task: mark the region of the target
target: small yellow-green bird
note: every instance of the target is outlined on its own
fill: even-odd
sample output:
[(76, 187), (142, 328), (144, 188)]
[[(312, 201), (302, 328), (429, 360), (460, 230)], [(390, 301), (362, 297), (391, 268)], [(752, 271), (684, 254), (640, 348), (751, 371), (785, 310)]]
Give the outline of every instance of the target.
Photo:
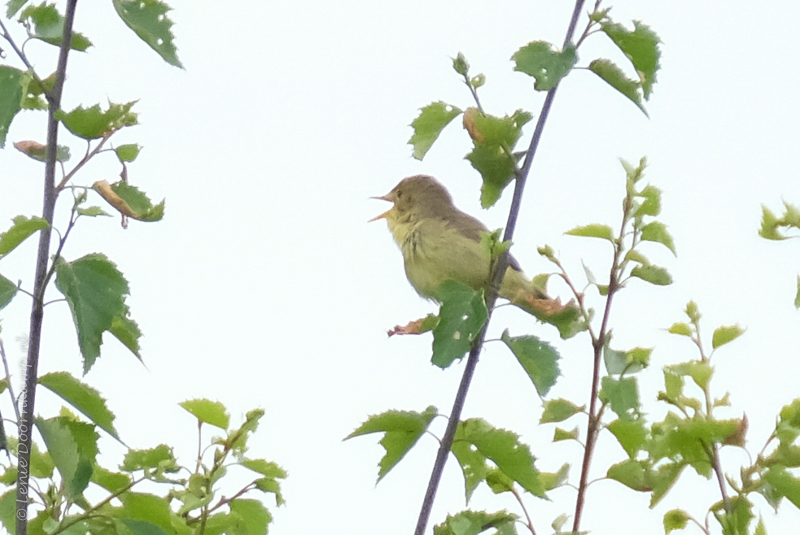
[[(386, 195), (374, 198), (394, 203), (391, 209), (371, 220), (385, 219), (392, 234), (402, 253), (407, 277), (412, 285), (421, 296), (439, 301), (437, 293), (443, 283), (452, 280), (463, 283), (475, 289), (487, 289), (490, 283), (492, 266), (490, 254), (480, 242), (482, 232), (488, 232), (487, 228), (478, 220), (456, 208), (449, 193), (444, 186), (430, 176), (418, 175), (403, 179)], [(510, 264), (506, 271), (498, 294), (524, 309), (533, 312), (531, 308), (540, 313), (551, 314), (563, 308), (559, 301), (551, 299), (522, 273), (516, 261), (510, 256)]]

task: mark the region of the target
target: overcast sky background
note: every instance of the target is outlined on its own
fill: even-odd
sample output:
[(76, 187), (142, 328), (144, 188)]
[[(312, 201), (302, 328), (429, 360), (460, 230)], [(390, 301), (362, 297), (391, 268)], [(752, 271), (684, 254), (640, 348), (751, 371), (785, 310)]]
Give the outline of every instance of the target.
[[(523, 108), (538, 114), (543, 98), (526, 75), (512, 72), (511, 54), (532, 40), (563, 42), (572, 2), (415, 0), (403, 2), (244, 1), (224, 6), (172, 0), (174, 31), (185, 71), (168, 66), (119, 20), (110, 3), (78, 3), (76, 27), (96, 44), (87, 54), (71, 54), (63, 107), (135, 100), (142, 125), (114, 136), (115, 145), (138, 142), (145, 147), (129, 171), (129, 180), (156, 200), (167, 198), (165, 219), (159, 223), (133, 223), (123, 232), (116, 219), (81, 220), (63, 252), (69, 260), (100, 250), (116, 262), (131, 284), (130, 309), (143, 331), (144, 367), (110, 336), (86, 381), (106, 395), (123, 439), (135, 449), (170, 443), (185, 464), (191, 465), (196, 447), (194, 421), (176, 403), (202, 396), (225, 402), (237, 424), (252, 407), (267, 411), (251, 444), (251, 456), (276, 461), (288, 470), (283, 509), (266, 502), (276, 517), (271, 533), (411, 533), (438, 445), (429, 435), (376, 487), (379, 435), (340, 441), (369, 415), (392, 409), (449, 411), (464, 364), (442, 371), (429, 364), (431, 336), (386, 338), (386, 330), (436, 310), (418, 297), (404, 277), (401, 256), (383, 222), (366, 223), (387, 206), (367, 197), (386, 194), (403, 176), (433, 174), (450, 189), (459, 208), (479, 216), (491, 229), (504, 226), (511, 193), (489, 212), (479, 209), (479, 176), (463, 158), (471, 142), (456, 120), (421, 163), (411, 158), (409, 125), (423, 105), (440, 99), (465, 109), (470, 95), (450, 66), (459, 50), (488, 81), (480, 93), (485, 110), (498, 116)], [(561, 85), (527, 186), (513, 251), (529, 275), (552, 269), (536, 252), (538, 245), (552, 244), (575, 280), (583, 280), (582, 260), (601, 279), (612, 259), (607, 243), (563, 235), (570, 227), (597, 222), (618, 226), (625, 177), (618, 158), (650, 160), (646, 179), (664, 191), (662, 217), (675, 239), (678, 257), (654, 243), (644, 249), (653, 262), (669, 269), (676, 283), (664, 289), (633, 280), (616, 302), (611, 321), (616, 348), (655, 347), (651, 368), (640, 375), (642, 403), (653, 418), (662, 418), (666, 407), (655, 403), (663, 366), (696, 357), (692, 344), (663, 330), (680, 320), (689, 299), (699, 303), (707, 347), (717, 325), (740, 324), (748, 332), (716, 355), (715, 394), (731, 391), (730, 417), (749, 416), (748, 450), (755, 456), (772, 430), (777, 412), (800, 393), (800, 317), (792, 305), (800, 265), (797, 242), (770, 243), (757, 236), (762, 203), (782, 212), (781, 200), (800, 203), (800, 99), (800, 6), (795, 2), (617, 2), (611, 4), (617, 22), (643, 21), (663, 38), (661, 68), (646, 116), (586, 69), (573, 71)], [(550, 445), (553, 426), (537, 427), (542, 402), (502, 344), (489, 343), (482, 357), (463, 417), (480, 417), (521, 434), (547, 472), (571, 462), (570, 482), (578, 483), (581, 449), (575, 444)], [(717, 498), (716, 485), (687, 470), (672, 493), (653, 512), (647, 509), (648, 498), (607, 480), (592, 485), (582, 527), (596, 534), (661, 533), (663, 512), (681, 506), (700, 518)], [(12, 141), (45, 139), (44, 114), (18, 116), (0, 159), (0, 221), (40, 213), (42, 166), (12, 149)], [(550, 395), (588, 403), (591, 349), (585, 334), (565, 342), (523, 313), (506, 307), (495, 314), (490, 335), (531, 333), (550, 341), (561, 351), (563, 376)], [(66, 304), (48, 306), (41, 373), (64, 369), (80, 375), (81, 361)], [(21, 294), (2, 312), (3, 337), (13, 365), (22, 362), (30, 303)], [(574, 510), (574, 489), (554, 491), (551, 503), (528, 497), (526, 504), (539, 533), (548, 533), (553, 517)], [(463, 478), (451, 458), (432, 516), (432, 524), (463, 508)], [(36, 240), (29, 240), (0, 265), (3, 275), (31, 289)], [(760, 501), (769, 533), (790, 533), (800, 522), (798, 510), (785, 503), (777, 517)], [(75, 180), (76, 185), (117, 178), (113, 156), (94, 161)], [(580, 67), (597, 57), (625, 59), (597, 34), (580, 49)], [(471, 508), (521, 512), (512, 499), (477, 490)], [(47, 75), (55, 65), (56, 48), (31, 42), (26, 49), (40, 73)], [(609, 436), (603, 437), (593, 478), (625, 455)], [(730, 475), (749, 460), (745, 452), (726, 448), (723, 459)], [(112, 439), (104, 439), (100, 447), (109, 465), (119, 463), (123, 450)], [(51, 416), (60, 406), (51, 394), (39, 394), (39, 414)], [(55, 226), (65, 227), (69, 198), (63, 195)], [(62, 134), (77, 161), (81, 143)], [(575, 418), (562, 427), (585, 429), (585, 420)], [(550, 292), (567, 297), (566, 288), (554, 284)], [(433, 430), (441, 436), (445, 419), (439, 418)], [(589, 295), (596, 310), (602, 304), (596, 292)]]

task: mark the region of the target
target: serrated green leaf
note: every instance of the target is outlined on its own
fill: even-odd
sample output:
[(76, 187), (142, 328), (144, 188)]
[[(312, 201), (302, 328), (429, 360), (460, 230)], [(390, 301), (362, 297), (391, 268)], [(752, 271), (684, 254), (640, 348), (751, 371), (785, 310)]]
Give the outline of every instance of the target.
[(171, 520), (173, 514), (169, 507), (167, 499), (150, 494), (130, 492), (125, 492), (118, 498), (122, 503), (122, 507), (113, 512), (115, 517), (129, 521), (134, 521), (145, 522), (156, 526), (168, 534), (176, 533)]
[(545, 396), (556, 381), (560, 373), (558, 362), (560, 355), (554, 347), (534, 336), (511, 337), (506, 329), (500, 338), (510, 349), (527, 374), (540, 396)]
[(516, 51), (511, 59), (515, 62), (514, 70), (528, 74), (535, 79), (534, 88), (538, 91), (548, 91), (557, 85), (563, 77), (567, 75), (577, 62), (576, 50), (574, 46), (568, 46), (564, 51), (555, 51), (550, 43), (540, 41), (532, 42)]
[(607, 240), (613, 243), (615, 242), (613, 231), (610, 226), (602, 224), (590, 224), (588, 225), (576, 227), (564, 233), (566, 234), (574, 236), (600, 238)]
[(420, 109), (420, 113), (414, 121), (410, 125), (414, 131), (413, 135), (408, 142), (413, 148), (413, 157), (419, 160), (422, 160), (442, 131), (454, 118), (462, 112), (460, 109), (440, 101), (428, 105)]
[[(23, 10), (18, 20), (27, 22), (31, 27), (31, 36), (53, 45), (61, 47), (63, 39), (65, 18), (59, 13), (54, 4), (49, 4), (43, 3), (37, 6), (29, 6)], [(70, 48), (74, 50), (83, 51), (87, 50), (92, 44), (86, 37), (79, 33), (73, 31), (70, 43)]]
[(94, 183), (91, 188), (102, 196), (108, 203), (124, 215), (143, 222), (150, 222), (162, 220), (164, 214), (165, 200), (156, 205), (152, 204), (151, 200), (137, 188), (131, 185), (127, 181), (121, 180), (113, 184), (103, 180)]
[(630, 31), (619, 24), (608, 21), (601, 23), (601, 29), (620, 49), (632, 63), (640, 79), (645, 99), (649, 99), (653, 85), (656, 80), (656, 73), (659, 69), (660, 52), (659, 47), (660, 39), (648, 26), (638, 21), (634, 21), (634, 30)]
[(92, 425), (72, 420), (65, 417), (56, 417), (45, 420), (37, 417), (35, 423), (62, 478), (67, 495), (74, 499), (80, 496), (87, 487), (91, 477), (97, 453), (97, 439), (99, 438)]
[(605, 59), (598, 59), (590, 62), (589, 69), (619, 92), (632, 101), (645, 115), (649, 117), (642, 101), (642, 88), (641, 84), (626, 77), (619, 67), (609, 60)]
[(386, 453), (379, 463), (379, 481), (408, 453), (427, 429), (430, 423), (437, 413), (436, 407), (430, 406), (423, 412), (407, 411), (389, 411), (371, 417), (345, 438), (345, 440), (362, 435), (379, 432), (386, 433), (380, 442)]
[(617, 481), (630, 488), (644, 493), (653, 489), (649, 480), (649, 471), (647, 466), (644, 462), (630, 459), (624, 461), (611, 466), (607, 471), (607, 477)]
[(60, 259), (56, 262), (56, 286), (65, 297), (70, 307), (78, 336), (79, 344), (84, 361), (84, 373), (89, 370), (100, 353), (103, 332), (111, 330), (115, 317), (127, 318), (130, 313), (124, 299), (129, 293), (128, 284), (121, 272), (103, 254), (93, 253), (71, 262)]
[(465, 158), (469, 161), (475, 170), (479, 172), (483, 180), (480, 199), (482, 208), (491, 207), (499, 200), (505, 187), (510, 183), (514, 177), (516, 168), (514, 160), (501, 148), (493, 145), (477, 145)]
[(129, 317), (123, 316), (116, 316), (112, 319), (112, 323), (109, 332), (113, 335), (141, 361), (142, 359), (140, 352), (139, 340), (142, 335), (137, 323)]
[(676, 256), (676, 252), (673, 239), (662, 222), (653, 221), (643, 227), (641, 233), (641, 239), (645, 241), (650, 241), (660, 243), (667, 247)]
[(474, 340), (482, 329), (488, 315), (482, 291), (477, 291), (468, 286), (458, 282), (450, 280), (445, 282), (438, 290), (437, 297), (442, 304), (439, 312), (440, 321), (433, 330), (433, 350), (432, 363), (441, 368), (446, 368), (456, 359), (463, 357), (469, 350)]
[(652, 265), (646, 266), (635, 266), (631, 271), (631, 276), (636, 277), (653, 284), (662, 286), (672, 284), (672, 278), (666, 269)]
[(544, 423), (561, 422), (584, 410), (584, 407), (580, 407), (565, 399), (558, 399), (550, 400), (544, 403), (544, 409), (539, 423)]
[(237, 535), (262, 535), (266, 534), (268, 530), (268, 526), (272, 521), (272, 517), (269, 512), (259, 500), (243, 499), (239, 498), (231, 501), (230, 506), (231, 514), (237, 516), (242, 519), (242, 523), (240, 523), (236, 532)]
[(230, 417), (225, 406), (221, 402), (204, 399), (192, 399), (179, 403), (179, 405), (202, 422), (215, 426), (223, 430), (227, 430), (230, 422)]
[[(514, 490), (514, 481), (500, 470), (496, 468), (489, 468), (485, 478), (487, 485), (494, 494), (501, 494), (505, 492), (510, 492)], [(477, 452), (476, 452), (481, 458), (486, 459)]]
[(131, 477), (127, 474), (112, 472), (96, 464), (93, 468), (91, 480), (94, 483), (105, 489), (111, 493), (117, 493), (130, 486), (132, 482)]
[(22, 100), (24, 95), (23, 80), (25, 76), (25, 72), (5, 65), (0, 65), (0, 148), (4, 147), (10, 125), (16, 115), (22, 108)]
[(13, 218), (13, 225), (4, 233), (0, 235), (0, 258), (8, 254), (26, 239), (34, 233), (48, 227), (47, 221), (39, 217), (35, 216), (28, 218), (21, 215)]
[(0, 274), (0, 310), (1, 310), (10, 303), (12, 299), (16, 296), (18, 289), (17, 285), (5, 277)]
[(762, 205), (762, 216), (761, 227), (758, 234), (765, 239), (774, 240), (784, 240), (788, 238), (777, 230), (781, 225), (781, 220), (770, 210), (766, 206)]
[(668, 463), (661, 466), (656, 470), (648, 473), (651, 481), (652, 481), (650, 505), (651, 508), (655, 507), (672, 487), (677, 480), (686, 465), (680, 461), (675, 463)]
[(168, 535), (168, 533), (159, 527), (147, 521), (124, 518), (119, 521), (120, 523), (124, 525), (127, 530), (132, 535)]
[(602, 385), (599, 396), (602, 401), (608, 403), (612, 411), (621, 419), (628, 420), (635, 419), (639, 413), (639, 409), (640, 405), (639, 401), (637, 383), (635, 379), (631, 377), (627, 377), (622, 379), (617, 379), (607, 376), (602, 378)]
[(239, 463), (249, 469), (264, 476), (255, 482), (257, 486), (262, 492), (269, 492), (275, 495), (277, 504), (281, 505), (285, 503), (280, 487), (279, 479), (285, 479), (287, 475), (286, 471), (274, 462), (269, 462), (263, 459), (245, 459)]
[(788, 471), (782, 467), (774, 466), (769, 469), (763, 476), (764, 480), (771, 485), (774, 490), (780, 495), (788, 499), (796, 508), (800, 509), (800, 480)]
[(691, 517), (685, 511), (678, 509), (673, 509), (664, 514), (663, 521), (666, 535), (667, 534), (674, 530), (684, 529), (688, 524)]
[(541, 473), (540, 476), (544, 484), (546, 492), (562, 486), (567, 483), (568, 479), (570, 465), (566, 463), (561, 466), (557, 473)]
[(97, 103), (88, 109), (80, 106), (68, 112), (59, 110), (56, 114), (56, 118), (64, 123), (66, 128), (75, 135), (87, 140), (99, 139), (121, 128), (138, 124), (138, 115), (130, 111), (137, 100), (123, 104), (109, 103), (108, 109), (103, 111)]
[(29, 1), (27, 0), (8, 0), (7, 5), (7, 13), (6, 15), (9, 20)]
[(723, 326), (716, 329), (713, 334), (712, 339), (712, 348), (715, 349), (739, 337), (744, 333), (744, 329), (743, 329), (737, 325), (731, 326)]
[(502, 511), (494, 513), (488, 513), (484, 511), (474, 511), (466, 510), (453, 515), (448, 515), (444, 522), (434, 527), (433, 535), (477, 535), (487, 530), (493, 529), (496, 535), (517, 535), (515, 524), (518, 517), (506, 511)]
[(130, 472), (147, 469), (160, 469), (168, 472), (177, 470), (179, 468), (171, 448), (166, 445), (162, 444), (153, 448), (142, 450), (137, 450), (131, 449), (126, 453), (120, 468), (125, 471)]
[(673, 334), (685, 336), (690, 337), (692, 336), (693, 332), (690, 326), (686, 323), (680, 322), (675, 322), (667, 331)]
[[(490, 470), (486, 462), (486, 457), (479, 452), (471, 443), (464, 439), (463, 434), (464, 430), (462, 426), (458, 426), (456, 431), (451, 449), (461, 468), (464, 479), (466, 502), (470, 500), (474, 491), (481, 482), (485, 480), (493, 492), (497, 493), (509, 490), (513, 483), (509, 478), (497, 470)], [(503, 477), (490, 479), (490, 472), (498, 472)]]
[(108, 408), (105, 400), (97, 390), (83, 383), (66, 372), (53, 372), (39, 377), (38, 383), (53, 392), (82, 413), (99, 427), (116, 439), (120, 439), (113, 424), (115, 416)]
[(495, 463), (499, 469), (529, 492), (540, 497), (544, 497), (544, 487), (539, 477), (539, 472), (534, 466), (535, 459), (531, 453), (529, 447), (519, 441), (519, 436), (507, 430), (495, 428), (483, 419), (468, 419), (458, 424), (462, 427), (464, 440), (474, 445), (481, 454)]
[(609, 431), (613, 434), (630, 458), (634, 459), (638, 451), (642, 449), (646, 440), (647, 432), (642, 421), (640, 420), (617, 419), (608, 425)]
[(174, 37), (171, 29), (174, 23), (165, 14), (172, 9), (165, 3), (158, 0), (113, 0), (114, 7), (122, 20), (133, 31), (168, 63), (179, 68), (184, 68), (177, 56), (177, 49), (173, 41)]
[[(32, 159), (42, 162), (46, 162), (47, 158), (47, 146), (34, 141), (27, 140), (14, 143), (14, 147), (21, 152)], [(56, 161), (61, 162), (65, 162), (69, 160), (71, 156), (69, 147), (61, 145), (57, 145), (56, 154)]]

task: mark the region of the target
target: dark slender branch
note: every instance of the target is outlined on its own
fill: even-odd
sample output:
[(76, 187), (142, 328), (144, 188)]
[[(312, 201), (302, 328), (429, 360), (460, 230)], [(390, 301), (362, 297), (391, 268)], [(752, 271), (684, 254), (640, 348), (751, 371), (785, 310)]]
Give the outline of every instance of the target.
[(22, 410), (19, 424), (18, 473), (16, 495), (16, 535), (27, 535), (27, 515), (33, 418), (34, 412), (43, 316), (43, 305), (47, 279), (51, 232), (56, 198), (55, 181), (57, 146), (58, 122), (55, 116), (60, 106), (77, 0), (67, 0), (64, 23), (64, 32), (59, 54), (54, 86), (48, 108), (47, 149), (46, 155), (43, 206), (43, 218), (48, 222), (48, 226), (40, 231), (31, 315), (25, 385), (23, 392)]
[(55, 102), (53, 93), (47, 90), (42, 81), (35, 72), (24, 51), (17, 47), (8, 30), (0, 18), (0, 29), (2, 29), (2, 36), (10, 45), (14, 51), (26, 67), (33, 78), (37, 83), (43, 92), (48, 101), (51, 105)]
[(604, 404), (597, 408), (602, 356), (606, 341), (608, 324), (613, 298), (619, 287), (620, 264), (621, 260), (626, 226), (632, 206), (632, 200), (629, 193), (625, 198), (621, 228), (619, 236), (614, 247), (614, 257), (610, 271), (608, 291), (606, 302), (600, 329), (597, 337), (592, 336), (592, 343), (594, 351), (592, 384), (586, 442), (576, 503), (573, 527), (573, 532), (578, 532), (584, 507), (588, 483), (588, 476), (595, 445), (601, 427), (600, 423), (603, 415)]
[[(504, 253), (498, 260), (494, 268), (492, 284), (486, 297), (488, 312), (486, 322), (472, 346), (455, 399), (446, 430), (439, 448), (415, 530), (415, 535), (424, 535), (448, 454), (451, 449), (454, 437), (470, 384), (476, 368), (502, 278), (508, 265), (508, 254)], [(532, 137), (523, 166), (517, 176), (511, 207), (504, 235), (504, 241), (512, 241), (520, 208), (523, 190), (558, 86), (557, 84), (547, 94)], [(578, 18), (585, 0), (576, 0), (575, 7), (566, 37), (565, 44), (572, 41)]]

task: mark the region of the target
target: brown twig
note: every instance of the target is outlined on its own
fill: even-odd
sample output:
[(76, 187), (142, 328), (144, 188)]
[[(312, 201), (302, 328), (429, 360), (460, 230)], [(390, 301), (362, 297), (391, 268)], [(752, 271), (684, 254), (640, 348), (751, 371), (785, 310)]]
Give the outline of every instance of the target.
[(58, 128), (56, 113), (60, 107), (61, 98), (69, 53), (77, 0), (67, 0), (64, 22), (64, 32), (59, 54), (54, 86), (48, 108), (47, 149), (46, 155), (42, 218), (48, 222), (48, 226), (40, 231), (31, 314), (25, 385), (23, 392), (22, 410), (19, 423), (18, 472), (16, 495), (16, 535), (27, 535), (27, 510), (28, 502), (30, 455), (32, 439), (32, 428), (37, 380), (43, 316), (43, 306), (47, 280), (51, 233), (56, 197), (55, 180)]

